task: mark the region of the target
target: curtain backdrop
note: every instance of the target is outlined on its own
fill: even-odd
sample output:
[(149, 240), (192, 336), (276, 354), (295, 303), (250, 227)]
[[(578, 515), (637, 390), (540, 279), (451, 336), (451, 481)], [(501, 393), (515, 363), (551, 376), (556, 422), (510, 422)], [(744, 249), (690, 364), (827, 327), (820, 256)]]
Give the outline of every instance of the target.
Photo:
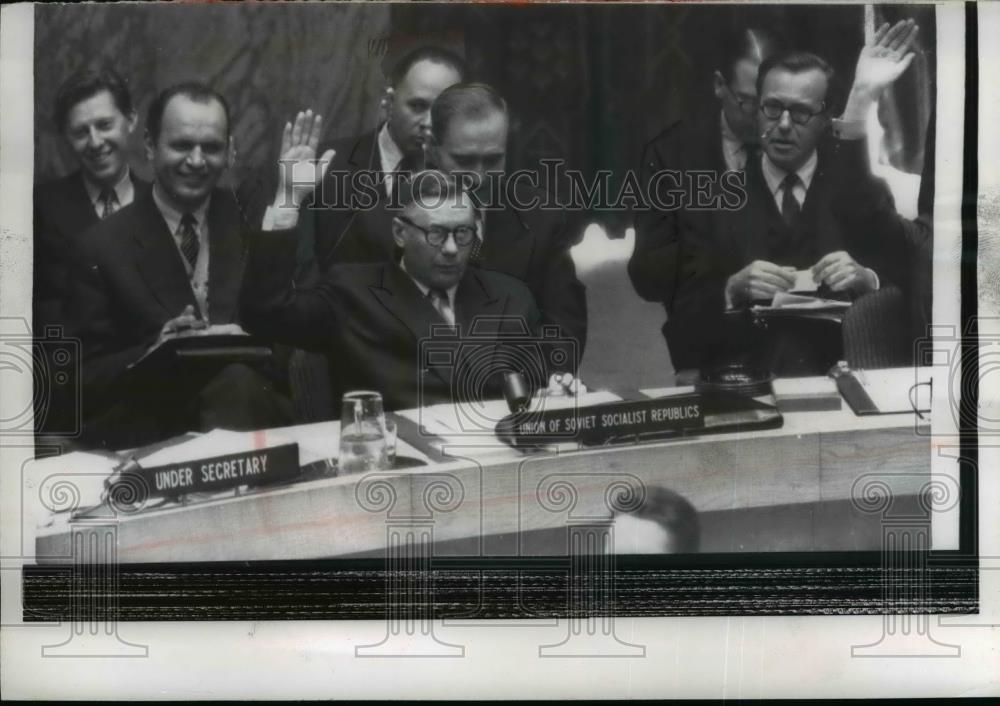
[[(279, 128), (298, 108), (311, 107), (324, 113), (328, 137), (360, 133), (377, 123), (383, 65), (415, 45), (431, 43), (450, 47), (467, 57), (473, 78), (494, 84), (509, 101), (513, 115), (508, 168), (537, 168), (540, 158), (557, 158), (591, 178), (600, 170), (610, 170), (613, 194), (626, 170), (637, 168), (644, 143), (675, 119), (693, 115), (711, 99), (711, 75), (719, 63), (722, 29), (733, 24), (762, 26), (782, 33), (791, 44), (823, 54), (848, 86), (863, 37), (863, 6), (694, 6), (682, 4), (592, 4), (498, 5), (443, 3), (266, 4), (184, 5), (122, 4), (37, 5), (36, 14), (36, 181), (71, 170), (74, 161), (55, 133), (50, 112), (55, 91), (62, 79), (82, 63), (103, 56), (129, 77), (141, 116), (156, 90), (181, 79), (200, 78), (218, 87), (232, 103), (238, 155), (235, 177), (275, 157)], [(933, 6), (878, 6), (878, 18), (916, 17), (921, 27), (918, 60), (883, 105), (885, 148), (892, 166), (917, 175), (921, 171), (925, 130), (933, 94), (934, 23)], [(620, 236), (630, 221), (629, 213), (590, 213), (603, 221), (612, 235)], [(134, 148), (140, 173), (148, 177), (138, 133)]]
[(83, 4), (36, 4), (35, 47), (36, 182), (61, 175), (74, 168), (73, 157), (56, 133), (52, 117), (54, 95), (61, 81), (79, 66), (96, 59), (108, 60), (130, 83), (141, 120), (133, 146), (139, 173), (148, 178), (149, 170), (142, 155), (142, 128), (146, 109), (157, 91), (175, 82), (192, 79), (204, 80), (221, 91), (231, 104), (237, 156), (233, 177), (239, 180), (251, 166), (276, 158), (280, 126), (300, 108), (311, 107), (322, 112), (329, 137), (355, 134), (375, 124), (383, 81), (379, 70), (389, 26), (390, 6), (379, 4), (155, 4), (151, 3)]

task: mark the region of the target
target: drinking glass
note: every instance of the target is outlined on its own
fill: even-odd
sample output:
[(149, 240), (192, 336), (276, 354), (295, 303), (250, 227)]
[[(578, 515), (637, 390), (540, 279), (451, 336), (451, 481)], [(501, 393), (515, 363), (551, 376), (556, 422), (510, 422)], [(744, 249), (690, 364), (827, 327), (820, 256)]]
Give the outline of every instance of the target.
[(339, 473), (351, 473), (389, 469), (385, 422), (382, 397), (378, 392), (368, 391), (355, 391), (344, 394), (342, 400), (341, 428), (339, 450)]

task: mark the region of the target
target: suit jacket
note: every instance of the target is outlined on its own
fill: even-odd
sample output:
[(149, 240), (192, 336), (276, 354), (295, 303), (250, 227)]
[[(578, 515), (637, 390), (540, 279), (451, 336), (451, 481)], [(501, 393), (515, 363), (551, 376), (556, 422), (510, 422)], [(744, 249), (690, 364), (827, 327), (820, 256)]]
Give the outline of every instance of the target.
[[(77, 237), (80, 271), (74, 282), (72, 317), (73, 330), (81, 339), (85, 398), (90, 406), (117, 395), (116, 385), (129, 364), (140, 358), (155, 341), (166, 321), (179, 315), (187, 305), (197, 306), (189, 278), (174, 239), (148, 191), (138, 196), (134, 202)], [(210, 324), (234, 323), (238, 321), (239, 294), (244, 266), (244, 232), (247, 227), (233, 196), (217, 188), (212, 194), (207, 216), (209, 231), (209, 270), (208, 303)]]
[(862, 141), (838, 142), (821, 146), (817, 167), (794, 232), (788, 228), (763, 177), (759, 159), (748, 165), (746, 172), (747, 201), (742, 209), (706, 211), (700, 219), (683, 222), (681, 230), (682, 277), (674, 304), (674, 315), (663, 328), (676, 369), (697, 367), (746, 354), (758, 342), (759, 332), (744, 318), (725, 313), (724, 290), (727, 278), (758, 258), (804, 270), (832, 251), (845, 250), (862, 265), (874, 269), (883, 287), (898, 281), (903, 274), (897, 253), (878, 237), (879, 213), (894, 213), (894, 201), (884, 182), (874, 179), (865, 181), (866, 201), (871, 207), (860, 211), (845, 206), (836, 196), (846, 188), (844, 180), (857, 179), (856, 168), (864, 148)]
[[(34, 253), (34, 292), (33, 297), (34, 329), (40, 337), (46, 325), (65, 325), (64, 304), (69, 287), (68, 278), (72, 270), (69, 255), (71, 244), (77, 235), (100, 221), (86, 190), (82, 171), (78, 170), (65, 177), (37, 185), (34, 190), (34, 226), (33, 231)], [(133, 173), (131, 177), (136, 198), (149, 192), (151, 184), (137, 178)]]
[[(445, 326), (444, 321), (411, 279), (395, 262), (347, 264), (333, 267), (316, 287), (304, 289), (293, 286), (294, 248), (280, 233), (264, 233), (252, 243), (243, 293), (244, 320), (251, 332), (296, 346), (328, 354), (335, 398), (352, 389), (370, 389), (380, 391), (387, 409), (405, 409), (462, 398), (463, 380), (484, 381), (470, 385), (472, 398), (501, 396), (498, 375), (486, 373), (496, 356), (504, 336), (509, 341), (533, 341), (541, 320), (532, 296), (522, 282), (502, 274), (469, 268), (457, 288), (455, 306), (460, 336), (432, 336), (432, 325)], [(427, 356), (428, 349), (455, 351), (446, 356)], [(469, 367), (476, 358), (475, 370)]]
[[(679, 270), (682, 259), (680, 255), (682, 222), (687, 219), (698, 218), (700, 214), (680, 209), (665, 210), (651, 203), (651, 208), (635, 210), (636, 243), (628, 264), (628, 274), (636, 291), (643, 299), (662, 303), (669, 314), (671, 310), (677, 285), (681, 277)], [(648, 189), (652, 176), (667, 169), (687, 173), (697, 170), (713, 171), (716, 175), (726, 171), (718, 111), (713, 115), (706, 114), (696, 121), (675, 121), (645, 146), (639, 172), (641, 186)], [(669, 189), (677, 187), (671, 180), (665, 179), (659, 182), (659, 200), (664, 204), (670, 204)]]
[[(917, 219), (907, 219), (892, 211), (880, 209), (878, 202), (871, 199), (873, 191), (868, 184), (876, 178), (871, 174), (867, 159), (857, 158), (852, 172), (858, 176), (846, 182), (844, 190), (838, 195), (837, 206), (841, 209), (866, 212), (876, 225), (875, 229), (886, 248), (891, 249), (907, 265), (898, 282), (909, 302), (910, 334), (913, 339), (927, 335), (932, 319), (933, 214), (935, 183), (935, 114), (932, 110), (925, 138), (923, 167), (917, 205)], [(867, 142), (861, 140), (846, 153), (857, 156), (864, 152), (861, 148)]]

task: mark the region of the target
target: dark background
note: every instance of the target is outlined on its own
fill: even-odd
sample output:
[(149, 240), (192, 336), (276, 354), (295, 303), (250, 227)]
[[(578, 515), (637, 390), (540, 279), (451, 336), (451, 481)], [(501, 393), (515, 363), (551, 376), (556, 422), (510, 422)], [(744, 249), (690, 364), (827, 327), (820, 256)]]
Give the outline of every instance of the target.
[[(717, 67), (722, 31), (731, 24), (760, 26), (781, 32), (792, 44), (824, 55), (848, 83), (863, 39), (864, 6), (695, 6), (683, 4), (517, 5), (408, 3), (318, 4), (213, 5), (118, 4), (36, 5), (36, 181), (60, 175), (73, 168), (72, 157), (55, 132), (51, 116), (53, 97), (61, 80), (83, 63), (99, 58), (110, 60), (130, 80), (141, 117), (156, 91), (176, 81), (199, 77), (220, 89), (232, 103), (238, 156), (233, 179), (246, 175), (252, 166), (274, 159), (279, 127), (299, 108), (310, 107), (323, 112), (330, 138), (360, 133), (377, 123), (383, 65), (416, 45), (431, 43), (450, 47), (467, 57), (473, 78), (491, 83), (509, 100), (514, 116), (508, 168), (534, 168), (540, 158), (559, 158), (591, 175), (598, 169), (612, 169), (618, 181), (624, 170), (637, 167), (643, 144), (673, 120), (695, 114), (711, 100), (711, 74)], [(934, 27), (933, 6), (876, 6), (876, 20), (915, 17), (921, 28), (917, 61), (895, 88), (895, 101), (884, 101), (882, 120), (889, 127), (885, 151), (892, 165), (912, 173), (920, 173), (925, 129), (933, 97)], [(628, 214), (600, 213), (611, 234), (621, 236)], [(140, 128), (135, 141), (136, 166), (143, 176), (150, 176), (142, 156)]]

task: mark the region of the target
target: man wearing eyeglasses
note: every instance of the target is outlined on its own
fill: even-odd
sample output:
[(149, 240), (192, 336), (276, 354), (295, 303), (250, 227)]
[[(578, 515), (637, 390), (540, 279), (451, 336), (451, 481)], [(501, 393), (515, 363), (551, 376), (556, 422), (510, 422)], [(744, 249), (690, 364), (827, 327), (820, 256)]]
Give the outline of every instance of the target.
[[(717, 102), (708, 114), (676, 121), (645, 146), (640, 169), (640, 184), (655, 184), (660, 193), (659, 203), (671, 203), (667, 189), (683, 185), (668, 179), (657, 179), (656, 175), (670, 169), (685, 174), (700, 171), (721, 175), (724, 171), (744, 171), (749, 156), (759, 150), (759, 132), (756, 125), (757, 111), (757, 75), (761, 62), (777, 50), (779, 40), (766, 29), (741, 27), (730, 32), (719, 41), (723, 52), (718, 69), (712, 73), (712, 89)], [(706, 213), (682, 208), (662, 209), (656, 207), (635, 212), (636, 245), (628, 264), (628, 272), (635, 290), (643, 299), (663, 303), (669, 318), (672, 314), (674, 297), (678, 282), (687, 275), (678, 269), (683, 260), (679, 255), (684, 239), (697, 236), (704, 229), (695, 225), (707, 217)], [(695, 363), (687, 346), (669, 346), (674, 369), (689, 367)]]
[[(737, 359), (762, 365), (779, 374), (821, 374), (840, 357), (842, 347), (839, 328), (802, 320), (764, 332), (751, 325), (749, 317), (725, 315), (743, 310), (758, 302), (770, 303), (776, 293), (791, 291), (806, 273), (829, 295), (855, 297), (879, 288), (883, 278), (893, 279), (896, 273), (891, 254), (878, 244), (870, 209), (858, 213), (838, 206), (836, 197), (847, 180), (858, 178), (848, 168), (854, 161), (839, 157), (831, 140), (832, 106), (836, 104), (833, 69), (821, 58), (808, 52), (790, 52), (774, 56), (762, 63), (757, 81), (759, 100), (758, 126), (763, 156), (747, 164), (745, 206), (737, 211), (712, 213), (706, 232), (683, 253), (690, 276), (681, 286), (675, 308), (677, 314), (664, 328), (672, 349), (684, 346), (700, 366)], [(868, 202), (891, 209), (893, 201), (883, 181), (868, 180), (865, 187), (873, 192)]]
[[(503, 335), (528, 340), (540, 333), (541, 317), (530, 291), (515, 277), (468, 266), (477, 237), (476, 214), (471, 201), (454, 180), (440, 172), (424, 171), (400, 183), (402, 208), (391, 221), (395, 256), (382, 262), (335, 265), (315, 288), (297, 289), (291, 284), (295, 261), (295, 243), (289, 241), (289, 230), (264, 231), (251, 244), (242, 303), (250, 331), (290, 344), (328, 354), (335, 399), (349, 389), (379, 390), (388, 409), (404, 409), (469, 399), (502, 397), (500, 362), (511, 359), (497, 352)], [(454, 357), (422, 360), (422, 344), (443, 330), (457, 326)], [(494, 352), (482, 359), (476, 356), (487, 348)], [(288, 215), (294, 222), (296, 212), (293, 208)]]

